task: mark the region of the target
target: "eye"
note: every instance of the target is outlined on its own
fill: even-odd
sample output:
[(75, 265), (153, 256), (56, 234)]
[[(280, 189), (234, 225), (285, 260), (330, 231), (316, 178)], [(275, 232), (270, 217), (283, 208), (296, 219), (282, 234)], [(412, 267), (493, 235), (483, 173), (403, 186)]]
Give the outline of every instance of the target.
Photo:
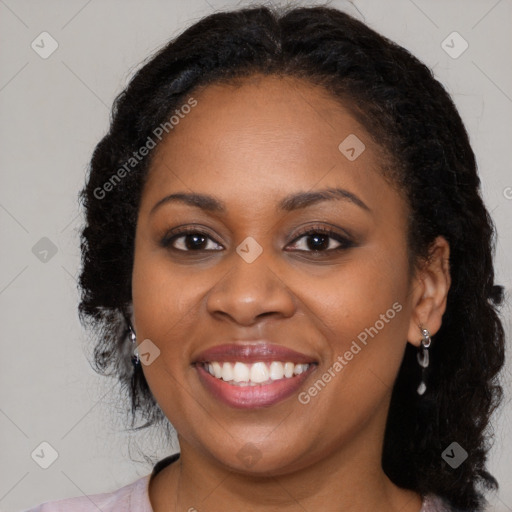
[(212, 240), (210, 234), (193, 227), (185, 228), (172, 230), (161, 240), (160, 245), (165, 248), (169, 248), (185, 252), (193, 252), (217, 250), (221, 250), (224, 248)]
[[(347, 249), (356, 245), (348, 237), (325, 227), (308, 227), (298, 234), (292, 243), (292, 248), (300, 252), (304, 252), (323, 253)], [(187, 227), (173, 229), (164, 236), (160, 243), (162, 247), (184, 252), (217, 251), (223, 250), (222, 246), (214, 241), (209, 233), (194, 227)]]
[[(297, 236), (294, 241), (295, 249), (301, 252), (312, 252), (317, 253), (324, 252), (337, 251), (347, 249), (355, 245), (349, 238), (334, 231), (323, 227), (308, 227)], [(298, 243), (303, 239), (305, 240), (301, 243)]]

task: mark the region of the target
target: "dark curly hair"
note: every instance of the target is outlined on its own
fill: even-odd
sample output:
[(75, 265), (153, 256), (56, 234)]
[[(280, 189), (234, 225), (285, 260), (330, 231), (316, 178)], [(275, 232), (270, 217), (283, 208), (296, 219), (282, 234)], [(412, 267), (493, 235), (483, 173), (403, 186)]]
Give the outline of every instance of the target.
[[(410, 208), (408, 239), (411, 271), (427, 261), (432, 243), (439, 234), (450, 243), (451, 286), (442, 325), (432, 342), (427, 392), (421, 397), (416, 393), (419, 377), (415, 348), (409, 343), (393, 390), (385, 436), (382, 463), (384, 471), (396, 485), (424, 494), (437, 493), (456, 509), (483, 510), (486, 491), (499, 486), (485, 468), (492, 435), (488, 419), (503, 397), (497, 376), (504, 363), (504, 330), (498, 314), (504, 288), (494, 285), (493, 261), (495, 228), (482, 199), (474, 154), (459, 114), (445, 89), (433, 76), (429, 69), (404, 49), (343, 12), (327, 6), (271, 8), (260, 6), (207, 15), (162, 48), (138, 71), (115, 101), (109, 131), (94, 149), (86, 185), (79, 195), (87, 217), (81, 235), (82, 265), (79, 286), (81, 291), (80, 320), (97, 333), (98, 341), (94, 351), (94, 367), (100, 374), (117, 376), (131, 401), (132, 428), (137, 419), (145, 422), (140, 428), (165, 423), (165, 416), (152, 396), (140, 366), (134, 371), (130, 363), (131, 342), (128, 335), (135, 230), (141, 193), (151, 161), (149, 154), (121, 176), (118, 171), (154, 134), (154, 129), (162, 124), (201, 87), (216, 83), (231, 83), (254, 74), (289, 76), (322, 86), (360, 121), (389, 158), (381, 171), (389, 182), (404, 193)], [(454, 440), (468, 452), (468, 460), (453, 470), (440, 455)]]

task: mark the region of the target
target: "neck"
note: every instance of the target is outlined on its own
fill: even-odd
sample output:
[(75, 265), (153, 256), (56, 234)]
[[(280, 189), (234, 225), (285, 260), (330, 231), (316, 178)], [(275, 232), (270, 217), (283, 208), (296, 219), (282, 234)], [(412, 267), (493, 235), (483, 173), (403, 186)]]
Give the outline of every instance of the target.
[(328, 446), (322, 454), (312, 446), (310, 452), (304, 451), (304, 463), (300, 469), (269, 475), (251, 475), (234, 472), (213, 458), (206, 457), (184, 440), (180, 439), (181, 454), (178, 460), (158, 473), (150, 483), (150, 496), (154, 512), (191, 511), (224, 512), (228, 510), (237, 510), (295, 512), (299, 510), (331, 510), (351, 512), (363, 510), (413, 512), (419, 512), (421, 507), (421, 497), (412, 491), (399, 488), (388, 479), (381, 467), (382, 440), (382, 426), (367, 426), (348, 446), (335, 450)]

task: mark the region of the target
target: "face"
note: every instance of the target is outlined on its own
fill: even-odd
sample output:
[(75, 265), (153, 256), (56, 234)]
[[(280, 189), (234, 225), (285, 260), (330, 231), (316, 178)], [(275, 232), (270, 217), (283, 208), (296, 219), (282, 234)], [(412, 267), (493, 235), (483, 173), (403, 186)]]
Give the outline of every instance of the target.
[(155, 399), (179, 434), (182, 453), (187, 450), (236, 471), (278, 475), (342, 453), (378, 457), (391, 391), (406, 346), (411, 319), (411, 292), (406, 243), (407, 202), (381, 177), (382, 153), (365, 130), (338, 102), (321, 89), (296, 79), (252, 76), (239, 86), (211, 85), (192, 95), (197, 103), (156, 150), (141, 200), (137, 225), (132, 285), (134, 324), (139, 344), (145, 339), (150, 363), (142, 367)]

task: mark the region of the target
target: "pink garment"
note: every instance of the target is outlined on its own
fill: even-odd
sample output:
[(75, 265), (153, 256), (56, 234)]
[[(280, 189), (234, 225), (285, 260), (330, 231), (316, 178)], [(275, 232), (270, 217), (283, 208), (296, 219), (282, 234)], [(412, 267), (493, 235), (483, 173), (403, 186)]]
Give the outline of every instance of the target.
[[(153, 512), (149, 498), (148, 490), (148, 486), (151, 475), (149, 474), (111, 493), (104, 493), (46, 502), (22, 512), (97, 512), (100, 510), (102, 512)], [(439, 497), (430, 495), (424, 499), (422, 507), (419, 512), (449, 512), (449, 509)]]
[(151, 475), (149, 474), (111, 493), (104, 493), (46, 502), (23, 512), (97, 512), (101, 509), (101, 512), (153, 512), (149, 498), (148, 490), (148, 486)]

